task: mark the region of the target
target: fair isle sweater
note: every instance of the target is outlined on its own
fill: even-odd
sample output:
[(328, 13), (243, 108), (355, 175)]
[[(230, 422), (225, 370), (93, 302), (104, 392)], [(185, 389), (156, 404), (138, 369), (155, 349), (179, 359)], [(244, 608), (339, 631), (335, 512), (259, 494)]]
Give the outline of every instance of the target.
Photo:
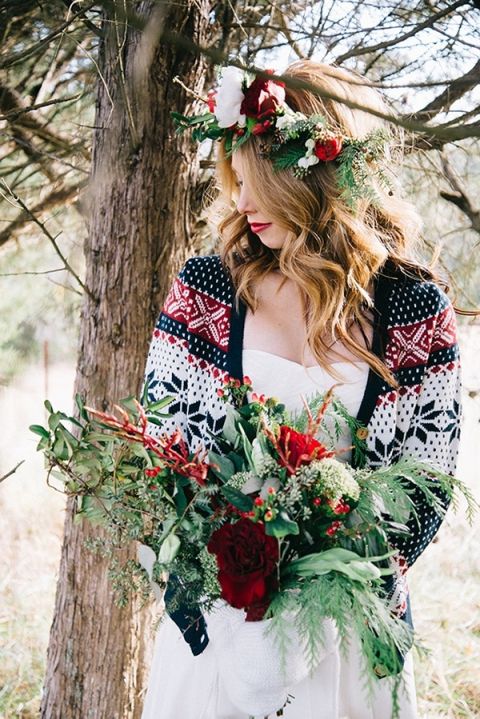
[[(454, 474), (459, 443), (461, 412), (461, 380), (455, 316), (450, 300), (435, 283), (413, 279), (387, 263), (374, 279), (374, 305), (373, 352), (382, 358), (400, 384), (395, 389), (371, 369), (357, 418), (368, 428), (366, 466), (374, 468), (388, 466), (402, 458), (411, 457), (432, 463), (445, 472)], [(227, 376), (243, 379), (242, 363), (243, 335), (246, 306), (240, 299), (239, 312), (235, 309), (233, 283), (229, 270), (222, 263), (219, 255), (190, 257), (174, 280), (158, 319), (150, 346), (145, 376), (149, 400), (154, 401), (171, 394), (176, 398), (166, 409), (171, 414), (162, 427), (162, 432), (171, 432), (179, 426), (191, 452), (203, 446), (218, 451), (214, 437), (221, 432), (225, 416), (225, 402), (216, 394)], [(391, 609), (412, 625), (405, 573), (436, 535), (442, 519), (420, 496), (413, 495), (419, 520), (409, 522), (409, 535), (400, 535), (394, 545), (400, 551), (396, 561), (396, 575), (389, 588)], [(179, 610), (171, 615), (182, 631), (194, 654), (200, 653), (208, 643), (203, 618), (192, 610)], [(158, 432), (158, 428), (152, 425), (149, 431)]]

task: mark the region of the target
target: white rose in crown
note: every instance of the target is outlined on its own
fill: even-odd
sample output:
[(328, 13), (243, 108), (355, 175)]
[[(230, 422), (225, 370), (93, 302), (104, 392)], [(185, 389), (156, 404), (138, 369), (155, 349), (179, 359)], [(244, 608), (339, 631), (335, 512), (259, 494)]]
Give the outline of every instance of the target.
[(214, 113), (220, 128), (227, 128), (237, 124), (242, 127), (246, 125), (246, 116), (240, 112), (241, 105), (244, 99), (244, 94), (242, 88), (244, 73), (238, 68), (232, 66), (228, 66), (223, 70), (215, 98), (215, 106)]

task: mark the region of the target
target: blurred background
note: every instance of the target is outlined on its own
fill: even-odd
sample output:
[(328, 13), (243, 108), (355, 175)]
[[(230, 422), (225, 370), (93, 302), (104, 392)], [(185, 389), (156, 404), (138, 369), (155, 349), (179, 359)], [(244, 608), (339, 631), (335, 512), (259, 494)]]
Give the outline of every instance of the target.
[[(82, 305), (94, 278), (91, 250), (102, 231), (86, 187), (103, 148), (96, 134), (100, 107), (107, 107), (101, 122), (129, 121), (139, 109), (128, 102), (130, 56), (134, 48), (159, 89), (169, 91), (183, 61), (196, 71), (198, 92), (211, 85), (215, 63), (230, 57), (258, 67), (274, 67), (279, 73), (296, 58), (307, 57), (357, 70), (379, 86), (404, 124), (416, 122), (415, 130), (407, 135), (406, 156), (401, 176), (406, 195), (415, 203), (424, 221), (423, 257), (449, 276), (453, 301), (459, 308), (472, 309), (480, 307), (480, 207), (478, 203), (480, 112), (480, 2), (382, 1), (377, 2), (256, 0), (209, 3), (181, 3), (197, 29), (190, 36), (166, 32), (183, 26), (178, 19), (167, 23), (170, 4), (150, 2), (0, 2), (0, 478), (21, 465), (0, 484), (0, 717), (38, 716), (61, 549), (65, 504), (63, 496), (46, 486), (41, 454), (35, 454), (36, 441), (27, 426), (44, 421), (43, 401), (47, 396), (56, 408), (71, 411), (76, 371), (82, 364)], [(456, 515), (451, 510), (437, 538), (410, 572), (414, 616), (419, 634), (429, 652), (417, 659), (417, 680), (421, 718), (480, 717), (480, 585), (479, 518), (469, 527), (461, 507)], [(172, 238), (155, 219), (150, 230), (157, 236), (154, 290), (138, 273), (129, 290), (143, 302), (146, 328), (153, 326), (155, 308), (146, 297), (155, 298), (157, 308), (177, 266), (187, 256), (212, 252), (216, 239), (205, 208), (211, 192), (212, 147), (206, 146), (189, 164), (191, 212), (186, 233)], [(458, 475), (479, 495), (480, 437), (480, 322), (473, 317), (458, 316), (463, 361), (465, 421)], [(177, 142), (155, 117), (152, 134), (145, 134), (147, 146), (158, 142), (159, 166), (168, 159), (165, 149)], [(143, 171), (136, 189), (165, 214), (156, 175)], [(162, 65), (162, 73), (154, 75), (155, 63), (176, 53), (176, 61)], [(118, 168), (126, 166), (119, 143)], [(189, 54), (203, 59), (193, 66)], [(108, 157), (115, 168), (115, 149)], [(144, 370), (138, 359), (137, 375)]]

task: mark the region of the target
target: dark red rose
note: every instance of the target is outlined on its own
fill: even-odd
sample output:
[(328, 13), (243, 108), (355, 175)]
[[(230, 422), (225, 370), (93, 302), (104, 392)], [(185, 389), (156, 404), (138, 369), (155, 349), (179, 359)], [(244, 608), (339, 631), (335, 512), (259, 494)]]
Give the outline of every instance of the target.
[(233, 524), (225, 524), (213, 533), (207, 547), (209, 552), (216, 555), (217, 563), (219, 568), (218, 579), (222, 590), (221, 595), (232, 607), (247, 609), (247, 620), (261, 619), (269, 604), (269, 597), (278, 585), (276, 573), (279, 556), (278, 543), (275, 538), (266, 535), (264, 525), (243, 518)]
[(309, 463), (315, 459), (320, 459), (334, 456), (334, 452), (329, 451), (324, 445), (313, 437), (296, 431), (288, 426), (280, 425), (280, 435), (277, 442), (277, 446), (280, 451), (279, 461), (281, 465), (287, 467), (288, 474), (294, 474), (299, 466)]
[(267, 598), (260, 602), (250, 605), (247, 609), (245, 619), (247, 621), (259, 621), (263, 619), (266, 612), (270, 604), (270, 598)]
[(335, 137), (330, 139), (316, 142), (314, 150), (314, 154), (322, 161), (330, 161), (335, 159), (340, 153), (342, 149), (342, 137)]
[[(285, 98), (285, 85), (281, 82), (257, 77), (244, 93), (244, 99), (242, 102), (240, 112), (250, 117), (261, 119), (275, 114), (276, 110), (283, 105)], [(273, 73), (272, 69), (265, 72)]]

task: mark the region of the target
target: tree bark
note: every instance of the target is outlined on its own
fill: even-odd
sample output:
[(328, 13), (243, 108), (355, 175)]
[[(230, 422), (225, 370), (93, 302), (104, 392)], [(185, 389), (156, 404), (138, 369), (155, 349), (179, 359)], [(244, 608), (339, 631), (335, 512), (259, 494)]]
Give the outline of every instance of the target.
[[(92, 173), (88, 194), (89, 214), (86, 253), (86, 284), (93, 296), (84, 301), (75, 391), (83, 395), (89, 405), (105, 410), (117, 399), (140, 391), (148, 343), (155, 319), (174, 274), (194, 248), (190, 247), (190, 192), (195, 187), (198, 171), (196, 148), (188, 137), (174, 135), (170, 110), (190, 111), (191, 99), (172, 79), (177, 75), (186, 86), (201, 94), (205, 75), (204, 60), (161, 43), (162, 27), (174, 28), (201, 45), (208, 43), (210, 4), (205, 0), (183, 0), (169, 6), (152, 1), (127, 4), (148, 22), (143, 33), (123, 20), (124, 2), (110, 3), (103, 19), (104, 38), (100, 47)], [(84, 539), (102, 534), (98, 528), (74, 523), (74, 506), (68, 504), (53, 623), (51, 629), (41, 716), (45, 719), (134, 719), (140, 715), (151, 641), (150, 614), (133, 602), (123, 609), (115, 607), (106, 563), (84, 547)]]

